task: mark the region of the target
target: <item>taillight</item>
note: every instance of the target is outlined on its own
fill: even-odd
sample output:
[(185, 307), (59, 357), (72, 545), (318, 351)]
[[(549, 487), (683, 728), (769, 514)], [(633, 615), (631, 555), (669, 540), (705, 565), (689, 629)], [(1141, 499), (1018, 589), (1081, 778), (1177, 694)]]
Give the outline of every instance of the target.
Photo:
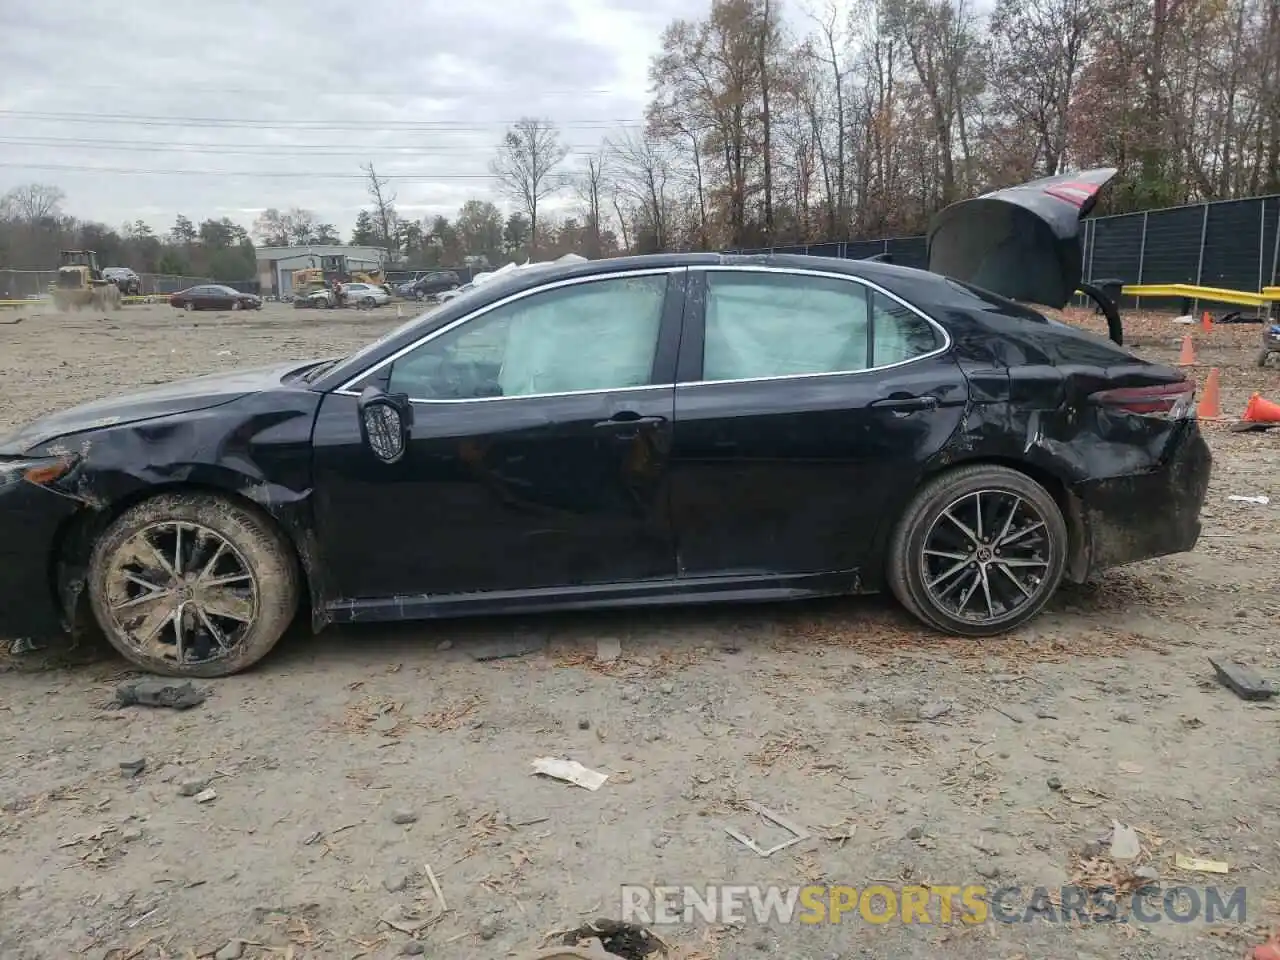
[(1178, 382), (1146, 387), (1116, 388), (1091, 394), (1090, 400), (1094, 403), (1107, 408), (1126, 411), (1133, 414), (1162, 416), (1174, 419), (1182, 419), (1190, 416), (1194, 410), (1195, 385), (1190, 379)]

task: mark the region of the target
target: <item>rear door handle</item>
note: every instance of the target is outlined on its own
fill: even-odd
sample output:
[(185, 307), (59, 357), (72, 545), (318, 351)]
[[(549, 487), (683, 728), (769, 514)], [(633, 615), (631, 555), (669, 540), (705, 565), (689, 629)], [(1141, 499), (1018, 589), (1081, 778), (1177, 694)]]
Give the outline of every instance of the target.
[(874, 401), (869, 405), (876, 409), (885, 409), (903, 413), (914, 411), (935, 409), (938, 405), (938, 399), (930, 395), (922, 396), (897, 396)]
[(619, 414), (612, 418), (595, 423), (594, 428), (602, 429), (637, 428), (661, 425), (667, 423), (667, 418), (660, 416), (642, 416)]

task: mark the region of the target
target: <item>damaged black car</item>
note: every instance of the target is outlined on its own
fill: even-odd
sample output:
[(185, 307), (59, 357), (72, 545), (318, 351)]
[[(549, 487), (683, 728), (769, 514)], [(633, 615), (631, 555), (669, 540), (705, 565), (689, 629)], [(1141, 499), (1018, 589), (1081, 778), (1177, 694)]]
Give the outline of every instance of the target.
[(1193, 549), (1212, 464), (1194, 415), (1194, 385), (1178, 370), (1139, 359), (1112, 342), (1056, 321), (1011, 298), (1061, 307), (1080, 286), (1079, 223), (1110, 170), (1039, 182), (955, 206), (940, 217), (931, 241), (932, 272), (863, 261), (782, 256), (658, 255), (517, 269), (482, 284), (347, 357), (197, 378), (47, 416), (0, 442), (0, 636), (33, 638), (93, 621), (128, 660), (156, 673), (205, 677), (233, 674), (263, 657), (302, 610), (315, 630), (327, 624), (598, 607), (803, 598), (888, 590), (926, 625), (949, 634), (981, 638), (1013, 629), (1039, 613), (1064, 579), (1079, 581), (1111, 566)]

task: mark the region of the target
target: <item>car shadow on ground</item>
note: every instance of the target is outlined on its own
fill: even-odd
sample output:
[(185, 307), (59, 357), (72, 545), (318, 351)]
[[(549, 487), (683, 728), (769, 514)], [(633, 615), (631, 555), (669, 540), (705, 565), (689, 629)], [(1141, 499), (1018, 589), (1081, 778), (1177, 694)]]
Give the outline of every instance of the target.
[[(315, 635), (304, 612), (253, 673), (286, 674), (297, 668), (366, 666), (410, 660), (420, 663), (441, 656), (496, 659), (542, 652), (559, 661), (597, 656), (597, 644), (616, 640), (629, 657), (679, 658), (713, 650), (735, 653), (827, 646), (854, 647), (870, 657), (891, 656), (908, 649), (926, 649), (940, 655), (962, 658), (999, 654), (1015, 647), (1022, 653), (1060, 654), (1066, 646), (1086, 653), (1091, 640), (1103, 641), (1111, 648), (1127, 639), (1146, 645), (1138, 635), (1117, 636), (1105, 628), (1108, 615), (1149, 603), (1154, 613), (1170, 598), (1148, 580), (1120, 570), (1088, 584), (1064, 584), (1041, 616), (1014, 633), (986, 639), (948, 637), (922, 626), (886, 595), (829, 598), (781, 603), (722, 604), (500, 616), (330, 626)], [(54, 643), (15, 654), (0, 644), (0, 672), (131, 668), (95, 630), (73, 644)]]

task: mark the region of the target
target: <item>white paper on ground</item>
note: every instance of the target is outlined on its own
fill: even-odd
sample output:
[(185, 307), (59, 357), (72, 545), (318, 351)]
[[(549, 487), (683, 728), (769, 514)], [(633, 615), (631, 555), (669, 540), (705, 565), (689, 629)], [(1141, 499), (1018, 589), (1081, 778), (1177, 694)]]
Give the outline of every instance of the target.
[(541, 774), (580, 786), (592, 791), (598, 790), (608, 779), (608, 775), (587, 768), (579, 762), (550, 757), (541, 757), (532, 761), (535, 774)]

